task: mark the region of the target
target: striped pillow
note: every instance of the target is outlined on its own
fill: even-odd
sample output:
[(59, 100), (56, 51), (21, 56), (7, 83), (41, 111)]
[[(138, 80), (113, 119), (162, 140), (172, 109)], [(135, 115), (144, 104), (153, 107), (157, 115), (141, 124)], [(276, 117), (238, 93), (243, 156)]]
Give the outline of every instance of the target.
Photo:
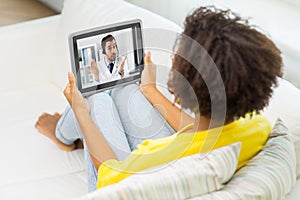
[(228, 199), (232, 200), (237, 199), (284, 199), (285, 197), (291, 190), (296, 181), (296, 157), (293, 142), (291, 136), (287, 131), (287, 129), (280, 119), (278, 119), (263, 150), (235, 174), (230, 182), (218, 192), (202, 196), (194, 199), (221, 199)]
[(117, 184), (111, 185), (95, 191), (82, 197), (81, 199), (112, 199), (116, 200), (121, 199), (171, 199), (173, 200), (180, 199), (180, 200), (194, 197), (221, 189), (224, 185), (233, 175), (236, 169), (241, 143), (236, 143), (229, 146), (214, 150), (208, 154), (198, 154), (182, 158), (177, 161), (146, 170), (131, 176)]

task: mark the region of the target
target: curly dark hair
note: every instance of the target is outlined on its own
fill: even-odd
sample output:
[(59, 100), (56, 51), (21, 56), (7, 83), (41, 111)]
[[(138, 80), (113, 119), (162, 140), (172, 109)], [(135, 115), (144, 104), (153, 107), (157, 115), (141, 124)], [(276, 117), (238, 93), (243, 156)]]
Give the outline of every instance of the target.
[[(221, 10), (214, 7), (200, 7), (186, 17), (184, 25), (184, 31), (178, 39), (176, 46), (177, 50), (173, 60), (172, 67), (168, 84), (169, 89), (179, 101), (182, 108), (186, 108), (207, 118), (212, 118), (212, 100), (219, 102), (225, 101), (226, 110), (225, 119), (226, 124), (245, 115), (254, 111), (258, 112), (264, 108), (268, 103), (273, 91), (273, 87), (277, 85), (277, 77), (282, 77), (282, 63), (281, 52), (270, 39), (260, 32), (254, 27), (249, 25), (247, 20), (243, 20), (241, 17), (229, 10)], [(217, 74), (213, 71), (208, 59), (205, 58), (205, 54), (209, 56), (221, 77), (222, 86), (215, 81)], [(192, 95), (189, 95), (187, 91), (189, 90), (183, 81), (187, 81), (196, 96), (196, 102)], [(223, 108), (217, 106), (216, 111), (221, 113)], [(219, 114), (214, 120), (222, 120)], [(220, 95), (225, 90), (225, 95)], [(213, 86), (208, 89), (208, 85)]]

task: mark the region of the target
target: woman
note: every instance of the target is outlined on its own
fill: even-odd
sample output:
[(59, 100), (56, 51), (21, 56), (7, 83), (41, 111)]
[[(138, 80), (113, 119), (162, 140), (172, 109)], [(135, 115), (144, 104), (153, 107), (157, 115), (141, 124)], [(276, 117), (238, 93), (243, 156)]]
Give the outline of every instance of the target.
[[(176, 53), (173, 59), (167, 88), (175, 95), (175, 102), (180, 104), (182, 108), (188, 109), (194, 113), (195, 117), (191, 117), (178, 108), (158, 91), (155, 84), (155, 66), (151, 61), (151, 55), (148, 51), (145, 57), (145, 65), (140, 86), (132, 85), (116, 89), (108, 93), (99, 93), (89, 98), (87, 103), (76, 88), (73, 73), (68, 74), (69, 83), (63, 92), (73, 110), (67, 109), (62, 116), (45, 114), (41, 116), (36, 125), (40, 132), (46, 135), (62, 148), (74, 149), (76, 139), (83, 138), (84, 142), (88, 168), (89, 186), (90, 190), (94, 190), (96, 183), (98, 188), (109, 184), (116, 183), (132, 174), (145, 169), (172, 161), (182, 157), (201, 152), (208, 152), (216, 148), (238, 142), (243, 143), (239, 158), (238, 169), (244, 165), (263, 148), (271, 130), (271, 126), (267, 119), (260, 115), (259, 111), (267, 105), (273, 88), (277, 83), (277, 77), (282, 75), (282, 60), (279, 51), (272, 41), (249, 25), (238, 16), (230, 11), (219, 10), (212, 7), (200, 7), (186, 18), (184, 30), (176, 44)], [(153, 109), (148, 120), (145, 111)], [(77, 121), (80, 130), (76, 129)]]

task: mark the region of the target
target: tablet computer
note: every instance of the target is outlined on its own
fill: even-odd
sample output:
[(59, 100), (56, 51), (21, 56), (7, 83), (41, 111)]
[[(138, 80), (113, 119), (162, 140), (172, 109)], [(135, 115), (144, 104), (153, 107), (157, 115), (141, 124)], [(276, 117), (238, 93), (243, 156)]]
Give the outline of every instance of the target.
[(141, 75), (144, 65), (144, 59), (142, 31), (142, 26), (141, 21), (137, 19), (114, 24), (107, 25), (70, 34), (69, 41), (72, 69), (76, 79), (76, 83), (79, 90), (84, 96), (88, 96), (98, 92), (119, 86), (140, 81)]

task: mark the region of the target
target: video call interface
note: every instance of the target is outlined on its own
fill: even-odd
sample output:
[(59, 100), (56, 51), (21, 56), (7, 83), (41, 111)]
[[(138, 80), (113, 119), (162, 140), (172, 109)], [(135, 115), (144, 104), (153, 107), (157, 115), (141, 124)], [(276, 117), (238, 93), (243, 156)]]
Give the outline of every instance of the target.
[(79, 76), (81, 81), (81, 88), (84, 89), (107, 83), (119, 81), (136, 75), (140, 73), (137, 64), (137, 52), (135, 51), (137, 48), (137, 34), (135, 34), (134, 29), (130, 27), (125, 29), (97, 34), (83, 38), (77, 39), (77, 64)]

